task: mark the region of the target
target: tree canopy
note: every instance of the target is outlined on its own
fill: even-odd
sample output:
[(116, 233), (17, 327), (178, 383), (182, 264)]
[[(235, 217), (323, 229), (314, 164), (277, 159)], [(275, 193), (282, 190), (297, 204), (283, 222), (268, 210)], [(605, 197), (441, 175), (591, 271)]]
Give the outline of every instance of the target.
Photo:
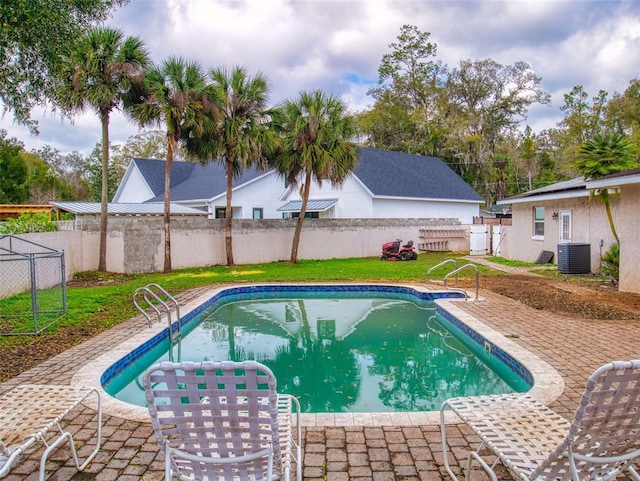
[(201, 65), (197, 62), (180, 57), (170, 57), (157, 65), (152, 65), (145, 73), (144, 83), (140, 96), (140, 101), (134, 103), (129, 111), (132, 117), (140, 126), (155, 125), (166, 129), (167, 152), (165, 169), (164, 190), (164, 272), (171, 272), (170, 221), (170, 185), (173, 157), (178, 151), (184, 135), (191, 131), (196, 136), (202, 133), (206, 117), (203, 113), (203, 106), (206, 99), (206, 79)]
[(11, 111), (16, 121), (28, 125), (32, 130), (37, 131), (36, 122), (30, 119), (30, 112), (35, 105), (44, 104), (46, 100), (54, 97), (58, 75), (61, 66), (66, 56), (73, 51), (76, 41), (94, 25), (107, 19), (114, 8), (125, 5), (130, 0), (87, 0), (79, 1), (57, 0), (3, 0), (0, 5), (0, 99), (5, 109)]
[(355, 133), (355, 120), (347, 111), (346, 106), (339, 98), (319, 90), (307, 92), (301, 92), (298, 98), (286, 101), (275, 115), (277, 128), (281, 135), (282, 141), (281, 152), (275, 160), (276, 168), (292, 186), (300, 185), (302, 203), (293, 238), (290, 262), (297, 262), (298, 248), (312, 183), (314, 180), (319, 186), (324, 181), (329, 181), (334, 185), (341, 185), (347, 177), (354, 169), (358, 160), (358, 149), (351, 141)]
[(208, 108), (203, 109), (204, 128), (201, 132), (189, 131), (187, 144), (190, 151), (205, 161), (224, 161), (226, 176), (225, 241), (226, 258), (228, 267), (234, 265), (232, 241), (232, 207), (233, 179), (242, 173), (247, 167), (256, 165), (266, 169), (268, 153), (276, 147), (275, 135), (269, 130), (267, 108), (268, 83), (267, 78), (260, 72), (250, 76), (243, 67), (237, 66), (231, 69), (219, 68), (211, 69), (208, 74), (211, 83), (206, 87)]
[(122, 31), (107, 27), (94, 27), (78, 42), (77, 46), (63, 66), (63, 77), (57, 102), (66, 110), (73, 112), (83, 111), (89, 105), (100, 118), (102, 134), (100, 241), (98, 271), (106, 271), (107, 226), (108, 220), (107, 210), (109, 190), (108, 186), (109, 172), (109, 122), (112, 111), (121, 105), (127, 104), (143, 81), (143, 70), (149, 64), (148, 53), (142, 41), (136, 37), (125, 37)]
[[(600, 178), (604, 176), (638, 167), (638, 163), (636, 159), (637, 150), (636, 145), (623, 135), (617, 132), (611, 131), (596, 133), (593, 137), (581, 144), (575, 168), (588, 180)], [(610, 194), (609, 189), (605, 188), (590, 192), (591, 196), (596, 195), (604, 205), (612, 233), (618, 244), (619, 238), (614, 223), (610, 206)]]
[(390, 51), (382, 56), (379, 71), (379, 87), (369, 90), (376, 103), (368, 110), (357, 115), (359, 135), (365, 144), (374, 147), (440, 157), (491, 204), (496, 200), (534, 188), (575, 176), (578, 172), (575, 164), (581, 145), (599, 132), (611, 130), (627, 135), (636, 146), (640, 140), (640, 81), (634, 78), (623, 94), (615, 93), (612, 99), (602, 89), (592, 99), (582, 86), (578, 85), (564, 95), (563, 119), (554, 127), (535, 134), (526, 124), (530, 108), (535, 105), (548, 105), (551, 97), (542, 86), (542, 78), (523, 60), (505, 66), (490, 58), (461, 60), (457, 66), (449, 67), (437, 60), (437, 44), (430, 42), (430, 32), (422, 32), (414, 26), (404, 24), (395, 42), (389, 44)]

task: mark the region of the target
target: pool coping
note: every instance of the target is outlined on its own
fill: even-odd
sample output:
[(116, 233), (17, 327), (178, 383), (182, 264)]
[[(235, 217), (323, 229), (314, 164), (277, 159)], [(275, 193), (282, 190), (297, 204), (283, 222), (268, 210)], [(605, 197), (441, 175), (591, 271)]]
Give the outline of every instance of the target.
[[(564, 389), (564, 382), (561, 376), (551, 365), (512, 340), (507, 338), (460, 308), (460, 303), (471, 302), (483, 302), (482, 298), (475, 300), (443, 298), (434, 300), (436, 305), (479, 334), (492, 344), (501, 349), (526, 368), (533, 375), (534, 385), (528, 393), (545, 404), (549, 404), (560, 396)], [(103, 413), (120, 418), (133, 421), (149, 421), (148, 409), (118, 400), (104, 391), (101, 382), (101, 375), (112, 365), (151, 338), (166, 329), (166, 324), (156, 322), (79, 369), (71, 380), (71, 384), (97, 388), (101, 392)], [(377, 426), (390, 425), (399, 426), (436, 425), (440, 423), (439, 411), (413, 412), (333, 413), (301, 414), (301, 426)], [(280, 285), (320, 285), (319, 283), (262, 283), (258, 284), (242, 284), (212, 288), (179, 308), (183, 317), (222, 291), (238, 287)], [(420, 293), (431, 294), (446, 291), (430, 289), (424, 286), (399, 284), (382, 283), (376, 285), (408, 288)], [(445, 422), (455, 419), (451, 413), (446, 413)], [(321, 285), (347, 285), (344, 283), (322, 283)]]

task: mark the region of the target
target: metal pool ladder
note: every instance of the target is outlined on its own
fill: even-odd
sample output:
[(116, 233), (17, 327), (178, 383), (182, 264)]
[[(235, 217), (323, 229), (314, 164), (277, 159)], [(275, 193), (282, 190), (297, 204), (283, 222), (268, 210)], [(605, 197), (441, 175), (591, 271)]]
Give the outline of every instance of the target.
[[(459, 267), (457, 261), (454, 259), (447, 259), (430, 268), (427, 272), (427, 277), (430, 282), (441, 282), (447, 290), (449, 290), (462, 293), (465, 297), (465, 301), (469, 299), (466, 290), (458, 287), (458, 273), (463, 270), (470, 268), (475, 269), (475, 300), (478, 301), (479, 297), (479, 271), (477, 266), (473, 263), (469, 263)], [(454, 270), (445, 275), (442, 281), (431, 279), (431, 272), (438, 268), (449, 263), (453, 263), (456, 267)], [(455, 282), (453, 287), (448, 286), (447, 280), (454, 275)]]
[[(163, 288), (154, 282), (135, 290), (132, 297), (133, 305), (143, 314), (147, 320), (149, 327), (153, 324), (152, 317), (140, 304), (139, 299), (141, 298), (156, 314), (158, 321), (161, 321), (163, 316), (160, 307), (166, 312), (170, 339), (173, 343), (181, 338), (181, 327), (179, 305), (176, 299)], [(175, 308), (177, 320), (175, 329), (174, 330), (172, 319), (171, 308), (168, 304), (172, 304)]]

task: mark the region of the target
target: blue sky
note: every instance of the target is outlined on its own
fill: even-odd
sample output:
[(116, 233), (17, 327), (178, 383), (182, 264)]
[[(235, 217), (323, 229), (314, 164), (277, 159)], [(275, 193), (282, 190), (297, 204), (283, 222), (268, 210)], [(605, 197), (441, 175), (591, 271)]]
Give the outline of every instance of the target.
[[(631, 79), (640, 76), (640, 1), (536, 0), (532, 1), (362, 0), (132, 0), (130, 4), (119, 10), (107, 24), (144, 39), (156, 63), (174, 54), (199, 61), (206, 70), (214, 67), (242, 65), (250, 72), (262, 71), (270, 81), (270, 103), (274, 104), (296, 96), (300, 90), (321, 89), (342, 97), (353, 111), (363, 110), (373, 102), (365, 93), (377, 83), (379, 62), (406, 23), (431, 33), (430, 41), (438, 45), (437, 58), (450, 67), (456, 67), (461, 60), (491, 58), (505, 66), (525, 60), (542, 80), (542, 87), (552, 95), (552, 105), (532, 108), (527, 123), (536, 131), (554, 127), (562, 117), (563, 95), (580, 83), (592, 98), (601, 88), (611, 93), (624, 91)], [(71, 121), (61, 119), (49, 110), (36, 110), (33, 117), (40, 121), (40, 136), (31, 138), (25, 129), (14, 124), (9, 114), (0, 119), (0, 126), (24, 142), (29, 150), (48, 144), (66, 154), (75, 150), (88, 154), (100, 137), (100, 124), (91, 110)], [(111, 141), (120, 144), (139, 131), (119, 113), (112, 115)]]

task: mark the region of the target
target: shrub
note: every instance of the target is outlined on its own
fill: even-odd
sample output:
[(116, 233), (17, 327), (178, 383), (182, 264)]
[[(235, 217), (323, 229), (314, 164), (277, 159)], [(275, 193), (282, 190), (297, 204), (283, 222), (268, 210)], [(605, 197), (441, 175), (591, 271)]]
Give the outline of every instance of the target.
[(602, 274), (611, 276), (616, 283), (619, 279), (620, 252), (620, 248), (618, 243), (613, 243), (607, 251), (601, 258), (601, 272)]
[(40, 232), (49, 232), (58, 230), (56, 224), (50, 221), (48, 213), (23, 213), (16, 219), (10, 218), (3, 222), (0, 222), (0, 234), (20, 234)]

